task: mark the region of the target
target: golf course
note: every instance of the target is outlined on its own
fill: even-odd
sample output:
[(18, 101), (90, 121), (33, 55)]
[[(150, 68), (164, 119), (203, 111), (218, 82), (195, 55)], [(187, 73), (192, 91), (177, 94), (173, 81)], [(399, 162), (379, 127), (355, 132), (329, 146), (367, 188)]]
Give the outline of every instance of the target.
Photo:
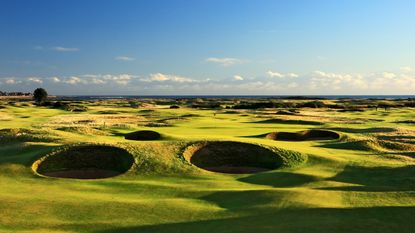
[(320, 232), (390, 232), (409, 233), (415, 230), (415, 163), (415, 106), (412, 99), (386, 100), (325, 99), (321, 100), (288, 99), (107, 99), (56, 99), (40, 106), (30, 99), (0, 100), (0, 232), (89, 232), (100, 233), (133, 232), (196, 232), (200, 233), (227, 232), (231, 233), (265, 232)]

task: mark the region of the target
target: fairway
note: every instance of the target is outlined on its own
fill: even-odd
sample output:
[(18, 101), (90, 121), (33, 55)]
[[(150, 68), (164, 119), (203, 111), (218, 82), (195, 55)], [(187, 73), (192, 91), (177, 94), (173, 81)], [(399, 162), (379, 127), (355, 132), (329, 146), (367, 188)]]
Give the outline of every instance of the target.
[(252, 110), (240, 109), (236, 110), (192, 108), (188, 105), (177, 103), (180, 107), (170, 108), (169, 101), (142, 100), (142, 107), (131, 107), (128, 100), (109, 100), (79, 101), (87, 110), (79, 112), (49, 107), (36, 106), (27, 101), (13, 103), (1, 102), (0, 114), (0, 232), (87, 232), (104, 233), (127, 232), (314, 232), (414, 232), (415, 224), (412, 219), (415, 214), (415, 125), (407, 121), (415, 117), (414, 108), (392, 108), (387, 111), (368, 108), (363, 111), (341, 111), (328, 108), (301, 108), (294, 114), (282, 114), (273, 108)]

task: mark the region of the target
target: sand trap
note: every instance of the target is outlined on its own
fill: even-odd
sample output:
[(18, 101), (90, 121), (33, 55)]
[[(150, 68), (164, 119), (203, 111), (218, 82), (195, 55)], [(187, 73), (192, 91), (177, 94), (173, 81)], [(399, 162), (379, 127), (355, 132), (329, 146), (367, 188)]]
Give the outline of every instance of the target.
[(49, 154), (35, 162), (32, 167), (35, 172), (44, 176), (64, 178), (85, 179), (97, 179), (113, 177), (124, 173), (128, 171), (134, 162), (133, 156), (123, 149), (118, 147), (97, 145), (84, 145), (71, 147)]
[(157, 140), (161, 139), (161, 134), (157, 132), (149, 130), (142, 130), (140, 131), (136, 131), (125, 135), (125, 139), (130, 140), (140, 140), (144, 141), (151, 140)]
[(305, 130), (307, 131), (293, 132), (274, 132), (267, 135), (266, 136), (267, 139), (275, 140), (288, 141), (297, 141), (318, 140), (328, 140), (339, 139), (340, 135), (337, 133), (332, 131), (324, 130)]
[(189, 162), (202, 169), (214, 172), (238, 174), (255, 173), (276, 169), (282, 166), (283, 160), (279, 154), (271, 150), (261, 146), (253, 144), (239, 142), (221, 141), (214, 142), (209, 142), (203, 143), (189, 147), (186, 151), (184, 155)]

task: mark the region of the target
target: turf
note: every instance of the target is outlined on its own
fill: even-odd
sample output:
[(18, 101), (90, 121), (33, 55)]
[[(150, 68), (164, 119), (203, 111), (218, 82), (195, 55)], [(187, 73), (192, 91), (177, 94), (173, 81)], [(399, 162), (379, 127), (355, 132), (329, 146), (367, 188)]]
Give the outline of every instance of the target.
[[(0, 232), (94, 232), (99, 233), (132, 232), (345, 232), (414, 232), (415, 223), (411, 221), (415, 213), (415, 160), (411, 145), (415, 136), (415, 125), (398, 123), (415, 118), (414, 108), (392, 109), (388, 111), (341, 112), (324, 109), (303, 109), (294, 116), (288, 115), (281, 119), (261, 111), (239, 110), (231, 114), (225, 111), (192, 109), (181, 105), (179, 109), (170, 109), (168, 105), (149, 104), (142, 108), (130, 107), (126, 100), (77, 103), (87, 106), (88, 112), (73, 112), (43, 107), (4, 104), (0, 111), (0, 135)], [(202, 141), (234, 141), (253, 144), (308, 156), (307, 160), (299, 163), (289, 156), (286, 162), (293, 165), (253, 174), (226, 174), (207, 171), (191, 164), (185, 157), (184, 153), (189, 146)], [(79, 143), (86, 144), (103, 144), (122, 148), (134, 157), (134, 163), (127, 172), (112, 178), (87, 180), (41, 177), (32, 171), (32, 164), (47, 155)], [(336, 140), (304, 141), (277, 141), (249, 135), (265, 135), (270, 132), (298, 132), (313, 129), (324, 129), (340, 133), (342, 137)], [(125, 140), (124, 135), (141, 130), (153, 130), (164, 136), (158, 141), (143, 141)]]

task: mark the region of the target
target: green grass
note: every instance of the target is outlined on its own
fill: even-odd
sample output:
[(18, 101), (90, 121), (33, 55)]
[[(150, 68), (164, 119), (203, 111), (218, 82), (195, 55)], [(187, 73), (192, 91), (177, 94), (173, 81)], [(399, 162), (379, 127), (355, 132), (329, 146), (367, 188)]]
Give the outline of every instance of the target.
[[(410, 146), (413, 141), (415, 125), (396, 122), (415, 118), (413, 109), (393, 109), (387, 112), (370, 110), (363, 112), (339, 112), (322, 109), (300, 110), (300, 116), (284, 116), (284, 120), (274, 120), (272, 116), (263, 113), (264, 118), (257, 118), (260, 112), (242, 111), (238, 114), (221, 113), (214, 110), (198, 110), (186, 108), (170, 109), (166, 106), (156, 106), (148, 109), (128, 107), (128, 103), (121, 104), (109, 101), (83, 103), (90, 110), (79, 113), (33, 106), (6, 105), (0, 111), (0, 129), (7, 129), (0, 132), (0, 232), (94, 232), (98, 233), (131, 232), (345, 232), (414, 232), (415, 223), (411, 221), (415, 213), (415, 160)], [(263, 145), (267, 147), (307, 155), (307, 162), (263, 173), (236, 175), (208, 172), (191, 164), (182, 156), (185, 149), (194, 142), (207, 141), (236, 141)], [(38, 177), (31, 169), (32, 164), (43, 156), (66, 146), (80, 143), (101, 143), (124, 148), (134, 157), (135, 163), (128, 172), (120, 176), (101, 180), (83, 180)], [(342, 139), (323, 141), (275, 141), (249, 135), (264, 135), (270, 132), (294, 132), (316, 128), (332, 130), (342, 134)], [(164, 135), (160, 141), (132, 141), (124, 139), (124, 134), (139, 130), (152, 130)], [(161, 122), (169, 125), (161, 127), (145, 127), (151, 122)], [(130, 118), (114, 119), (110, 117), (126, 116)], [(302, 124), (305, 122), (321, 122), (317, 124)], [(95, 120), (82, 123), (81, 119)]]

